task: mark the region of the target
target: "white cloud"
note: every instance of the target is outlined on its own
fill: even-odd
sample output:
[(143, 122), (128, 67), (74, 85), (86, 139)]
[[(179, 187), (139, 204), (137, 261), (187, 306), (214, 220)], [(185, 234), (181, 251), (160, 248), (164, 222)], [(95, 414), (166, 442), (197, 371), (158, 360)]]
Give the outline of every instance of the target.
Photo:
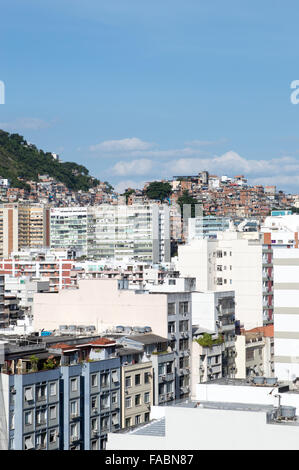
[(147, 150), (153, 147), (153, 143), (145, 142), (138, 138), (134, 137), (132, 138), (127, 138), (119, 140), (110, 140), (104, 141), (98, 144), (90, 146), (89, 149), (90, 151), (95, 152), (101, 151), (104, 152), (130, 152), (143, 150)]
[(146, 159), (139, 159), (128, 162), (126, 161), (120, 161), (115, 164), (110, 171), (119, 176), (136, 175), (145, 175), (151, 173), (153, 166), (153, 161)]
[(32, 118), (26, 117), (28, 118), (19, 118), (13, 121), (0, 123), (0, 128), (1, 128), (8, 131), (16, 131), (24, 129), (33, 130), (38, 130), (50, 127), (51, 124), (41, 119), (37, 118)]

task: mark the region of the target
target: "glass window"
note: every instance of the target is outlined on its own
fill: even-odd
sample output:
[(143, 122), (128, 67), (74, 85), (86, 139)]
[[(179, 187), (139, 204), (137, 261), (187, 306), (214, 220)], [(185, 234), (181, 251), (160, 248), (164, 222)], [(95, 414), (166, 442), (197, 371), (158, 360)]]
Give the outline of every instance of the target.
[(56, 406), (51, 406), (49, 407), (50, 415), (50, 419), (56, 419), (57, 414), (56, 411)]
[(56, 382), (53, 382), (49, 384), (50, 394), (50, 396), (55, 396), (56, 394)]
[(92, 374), (91, 377), (91, 385), (92, 387), (96, 387), (97, 385), (97, 374)]
[(145, 372), (144, 375), (144, 383), (146, 384), (150, 383), (150, 372)]
[(170, 315), (174, 315), (175, 313), (175, 303), (168, 303), (168, 314)]
[(148, 404), (150, 401), (150, 392), (146, 392), (145, 394), (144, 392), (144, 403)]
[(135, 406), (137, 406), (141, 404), (141, 396), (142, 395), (138, 394), (136, 395), (135, 396)]
[(135, 377), (135, 386), (138, 385), (142, 384), (141, 383), (141, 379), (140, 374), (136, 374)]
[(32, 411), (26, 411), (24, 417), (25, 425), (31, 425), (32, 423)]
[(77, 378), (73, 378), (72, 380), (71, 378), (71, 390), (72, 392), (76, 392), (78, 389), (78, 382)]
[(127, 408), (131, 408), (132, 406), (132, 398), (130, 397), (126, 397), (125, 402), (126, 409)]
[(129, 376), (125, 378), (125, 386), (126, 388), (131, 387), (132, 383), (132, 379), (131, 376)]

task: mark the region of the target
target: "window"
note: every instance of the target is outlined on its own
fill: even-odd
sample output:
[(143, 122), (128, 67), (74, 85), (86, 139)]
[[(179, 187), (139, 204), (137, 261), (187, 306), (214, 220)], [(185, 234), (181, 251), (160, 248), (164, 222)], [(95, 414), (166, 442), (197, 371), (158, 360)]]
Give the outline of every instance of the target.
[(46, 385), (40, 385), (42, 386), (38, 386), (36, 390), (37, 396), (37, 400), (45, 400), (46, 398)]
[(36, 417), (36, 423), (39, 424), (45, 424), (46, 422), (46, 410), (39, 410), (38, 412), (37, 410)]
[(146, 392), (145, 394), (144, 392), (144, 403), (147, 404), (150, 402), (150, 392)]
[(56, 394), (56, 382), (53, 382), (49, 384), (50, 396), (55, 396)]
[(50, 406), (49, 408), (50, 414), (49, 412), (50, 416), (51, 421), (52, 419), (56, 419), (57, 414), (56, 407), (57, 406)]
[(149, 422), (150, 413), (148, 412), (144, 414), (144, 422)]
[(97, 409), (97, 398), (96, 396), (92, 396), (91, 399), (91, 407), (92, 411)]
[(97, 385), (97, 374), (92, 374), (91, 377), (91, 385), (92, 387), (96, 387)]
[(109, 374), (107, 373), (103, 373), (105, 374), (101, 374), (101, 387), (106, 387), (108, 386)]
[(55, 430), (50, 430), (49, 437), (49, 441), (51, 444), (56, 442), (57, 438), (57, 431)]
[(113, 413), (115, 414), (112, 414), (112, 425), (118, 425), (119, 423), (119, 417), (117, 413)]
[(132, 380), (131, 376), (129, 376), (125, 378), (125, 387), (127, 388), (132, 386)]
[(98, 422), (97, 418), (93, 418), (92, 420), (91, 418), (91, 427), (92, 431), (97, 431), (98, 429)]
[(181, 314), (188, 313), (189, 311), (189, 302), (187, 301), (183, 302), (179, 302), (179, 313)]
[(26, 426), (31, 425), (32, 425), (32, 411), (26, 411), (24, 415), (24, 421)]
[(116, 370), (114, 370), (111, 372), (112, 378), (112, 382), (114, 382), (114, 383), (119, 381), (118, 376), (118, 374)]
[(91, 442), (91, 450), (98, 450), (98, 442), (99, 441), (95, 440)]
[(101, 396), (101, 408), (109, 408), (110, 404), (110, 399), (109, 395), (104, 395), (106, 396)]
[(117, 392), (113, 392), (111, 396), (111, 401), (113, 405), (114, 403), (114, 405), (118, 403), (118, 396)]
[(135, 386), (140, 385), (141, 383), (141, 381), (140, 374), (136, 374), (135, 377)]
[(126, 418), (125, 421), (125, 427), (130, 427), (131, 425), (131, 420), (132, 422), (131, 418)]
[(136, 395), (135, 396), (135, 406), (137, 406), (141, 405), (141, 396), (142, 395), (138, 394)]
[(109, 417), (104, 417), (102, 418), (101, 419), (101, 429), (104, 430), (108, 430), (109, 424)]
[(168, 284), (171, 285), (176, 285), (176, 280), (174, 279), (169, 279)]
[(32, 401), (33, 399), (33, 392), (32, 387), (28, 388), (25, 388), (25, 400), (28, 401)]
[(76, 392), (78, 389), (78, 382), (77, 378), (73, 378), (72, 380), (71, 378), (71, 390), (72, 392)]
[(71, 401), (70, 404), (70, 412), (71, 416), (77, 416), (78, 406), (78, 405), (77, 401)]
[(167, 374), (171, 374), (172, 372), (172, 363), (170, 362), (168, 362), (166, 366), (166, 372)]
[(137, 425), (141, 423), (141, 415), (136, 415), (135, 418), (135, 425)]
[(26, 436), (24, 440), (24, 444), (25, 450), (33, 449), (34, 448), (33, 441), (33, 437), (31, 434), (30, 436)]
[(175, 313), (175, 303), (168, 303), (168, 315), (174, 315)]
[(126, 397), (125, 402), (125, 407), (127, 408), (131, 408), (132, 406), (132, 398), (130, 397)]
[(150, 374), (149, 372), (145, 372), (144, 375), (144, 383), (146, 384), (150, 383)]
[(70, 434), (72, 439), (74, 439), (78, 438), (78, 427), (77, 423), (73, 423), (72, 425), (71, 423), (70, 430)]

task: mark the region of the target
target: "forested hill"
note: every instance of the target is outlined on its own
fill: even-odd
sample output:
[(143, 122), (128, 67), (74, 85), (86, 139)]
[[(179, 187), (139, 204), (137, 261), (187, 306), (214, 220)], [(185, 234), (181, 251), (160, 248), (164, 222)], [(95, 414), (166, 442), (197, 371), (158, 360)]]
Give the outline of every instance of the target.
[[(10, 134), (0, 129), (0, 175), (4, 178), (9, 178), (12, 187), (28, 187), (25, 181), (38, 181), (38, 174), (46, 174), (65, 184), (69, 189), (86, 191), (100, 182), (91, 177), (88, 170), (83, 166), (73, 162), (60, 162), (54, 159), (51, 153), (39, 149), (34, 145), (30, 144), (21, 136), (17, 134)], [(22, 178), (25, 182), (19, 180), (18, 178)]]

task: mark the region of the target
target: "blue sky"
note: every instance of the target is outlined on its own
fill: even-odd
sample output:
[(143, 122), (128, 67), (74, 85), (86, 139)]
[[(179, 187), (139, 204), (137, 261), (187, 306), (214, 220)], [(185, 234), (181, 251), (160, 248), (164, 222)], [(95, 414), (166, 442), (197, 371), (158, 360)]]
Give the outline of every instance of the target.
[(19, 133), (42, 149), (59, 153), (62, 159), (84, 164), (95, 177), (110, 181), (119, 191), (128, 186), (139, 186), (145, 181), (181, 174), (193, 174), (205, 169), (215, 174), (245, 174), (251, 183), (277, 184), (278, 188), (299, 193), (299, 105), (290, 103), (291, 82), (299, 78), (298, 56), (299, 36), (298, 20), (299, 6), (296, 0), (277, 1), (273, 0), (212, 0), (104, 0), (11, 0), (1, 6), (0, 51), (0, 78), (5, 84), (5, 104), (0, 106), (0, 129)]

